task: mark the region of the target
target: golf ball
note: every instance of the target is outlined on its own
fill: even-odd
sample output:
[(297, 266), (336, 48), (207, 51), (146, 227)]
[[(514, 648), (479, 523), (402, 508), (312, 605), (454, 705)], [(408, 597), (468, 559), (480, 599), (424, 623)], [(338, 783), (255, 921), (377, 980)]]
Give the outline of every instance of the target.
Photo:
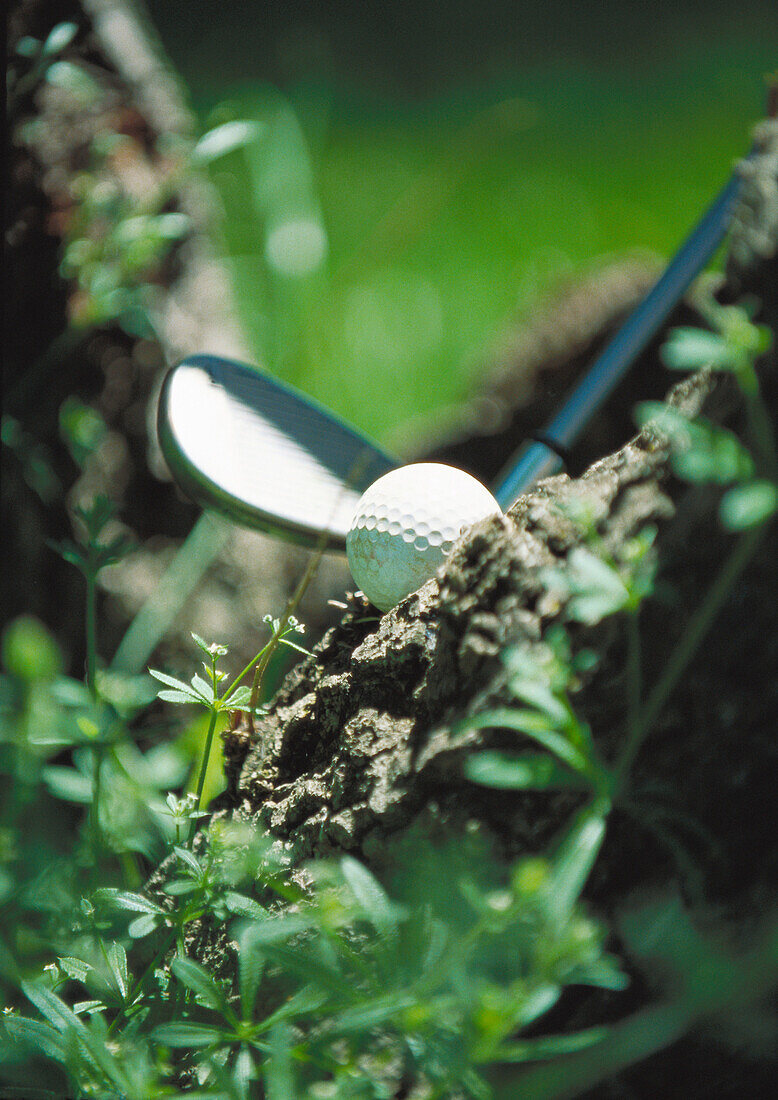
[(475, 522), (501, 511), (496, 499), (478, 480), (462, 470), (441, 463), (416, 463), (392, 470), (373, 483), (360, 498), (346, 540), (347, 557), (356, 584), (377, 608), (386, 612), (431, 577), (446, 558), (460, 534)]

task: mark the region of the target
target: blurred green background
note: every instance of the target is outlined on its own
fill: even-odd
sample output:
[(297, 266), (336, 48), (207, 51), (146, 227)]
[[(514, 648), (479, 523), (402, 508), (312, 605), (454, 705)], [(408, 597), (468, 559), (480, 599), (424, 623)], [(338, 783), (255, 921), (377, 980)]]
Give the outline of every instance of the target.
[(774, 3), (677, 2), (671, 5), (578, 2), (386, 3), (379, 5), (334, 0), (325, 5), (214, 0), (153, 0), (148, 7), (166, 48), (186, 82), (203, 128), (236, 118), (252, 118), (261, 125), (253, 145), (218, 161), (212, 175), (225, 207), (224, 244), (235, 282), (239, 310), (260, 362), (400, 451), (474, 386), (500, 336), (525, 317), (545, 291), (614, 254), (643, 249), (669, 257), (748, 146), (750, 127), (765, 109), (764, 75), (778, 64), (778, 18)]

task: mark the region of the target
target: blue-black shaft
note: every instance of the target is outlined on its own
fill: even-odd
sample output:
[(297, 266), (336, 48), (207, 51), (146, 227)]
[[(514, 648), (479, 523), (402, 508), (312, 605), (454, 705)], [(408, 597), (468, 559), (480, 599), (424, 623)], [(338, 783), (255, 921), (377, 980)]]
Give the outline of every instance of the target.
[(742, 177), (737, 168), (733, 175), (680, 248), (660, 278), (595, 361), (582, 380), (566, 400), (561, 409), (538, 435), (539, 439), (526, 444), (500, 477), (494, 495), (505, 510), (538, 479), (558, 473), (564, 464), (556, 451), (567, 451), (656, 333), (695, 278), (710, 260), (726, 234), (742, 182)]

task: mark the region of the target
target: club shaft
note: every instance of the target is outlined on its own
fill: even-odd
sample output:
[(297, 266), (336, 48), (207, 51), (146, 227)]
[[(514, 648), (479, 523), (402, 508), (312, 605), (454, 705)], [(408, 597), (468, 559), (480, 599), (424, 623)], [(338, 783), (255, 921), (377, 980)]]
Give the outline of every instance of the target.
[(537, 439), (524, 445), (499, 476), (495, 497), (505, 510), (536, 481), (560, 471), (564, 463), (556, 452), (564, 453), (573, 445), (593, 415), (602, 405), (654, 336), (682, 297), (692, 281), (708, 263), (725, 236), (742, 183), (742, 176), (737, 168), (731, 178), (708, 209), (696, 227), (686, 239), (662, 275), (596, 360)]

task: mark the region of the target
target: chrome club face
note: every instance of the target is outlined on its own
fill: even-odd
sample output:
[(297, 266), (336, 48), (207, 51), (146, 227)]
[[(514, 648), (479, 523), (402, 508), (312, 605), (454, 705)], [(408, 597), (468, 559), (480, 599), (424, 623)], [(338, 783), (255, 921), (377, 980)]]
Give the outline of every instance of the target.
[(356, 503), (366, 487), (398, 464), (365, 437), (310, 400), (254, 367), (209, 355), (195, 355), (184, 360), (166, 375), (159, 401), (158, 428), (161, 446), (174, 478), (184, 491), (205, 507), (215, 509), (236, 522), (308, 546), (316, 545), (327, 531), (330, 548), (345, 550), (345, 538)]
[[(179, 486), (204, 507), (217, 510), (234, 521), (307, 546), (319, 545), (325, 536), (329, 548), (342, 551), (357, 502), (366, 488), (399, 463), (354, 429), (311, 400), (257, 368), (209, 355), (194, 355), (183, 360), (164, 379), (158, 410), (158, 430), (162, 451)], [(648, 294), (602, 352), (547, 426), (508, 461), (493, 491), (504, 510), (536, 481), (562, 469), (560, 454), (570, 448), (712, 256), (727, 231), (743, 178), (737, 169)]]

